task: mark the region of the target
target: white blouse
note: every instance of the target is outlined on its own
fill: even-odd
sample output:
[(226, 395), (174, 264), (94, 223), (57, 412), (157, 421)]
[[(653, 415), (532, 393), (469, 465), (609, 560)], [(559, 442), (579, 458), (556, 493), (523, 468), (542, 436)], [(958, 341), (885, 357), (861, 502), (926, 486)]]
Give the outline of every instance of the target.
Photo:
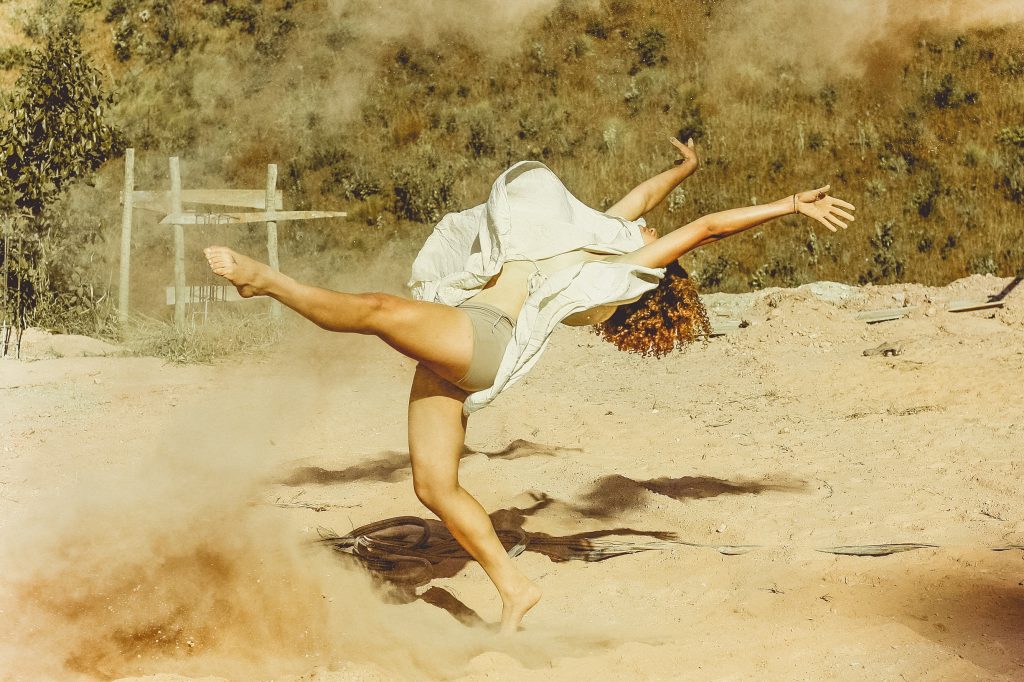
[[(457, 213), (447, 214), (435, 227), (413, 263), (409, 286), (414, 298), (456, 306), (473, 296), (510, 260), (538, 261), (579, 249), (602, 254), (625, 254), (644, 246), (640, 231), (644, 219), (630, 221), (594, 210), (576, 199), (548, 167), (536, 161), (521, 161), (504, 172), (493, 185), (486, 203)], [(658, 285), (666, 270), (624, 263), (595, 260), (579, 263), (546, 275), (539, 273), (530, 278), (527, 298), (516, 321), (513, 338), (503, 356), (493, 386), (469, 395), (463, 406), (467, 415), (485, 406), (526, 374), (543, 352), (556, 325), (570, 315), (604, 305), (616, 305), (632, 301)]]

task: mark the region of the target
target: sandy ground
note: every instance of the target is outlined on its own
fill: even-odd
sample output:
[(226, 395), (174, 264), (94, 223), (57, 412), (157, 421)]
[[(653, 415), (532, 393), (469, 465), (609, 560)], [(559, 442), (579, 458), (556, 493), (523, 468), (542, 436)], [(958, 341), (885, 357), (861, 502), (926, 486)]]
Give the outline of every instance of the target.
[[(459, 621), (496, 620), (500, 606), (479, 566), (471, 563), (409, 596), (388, 592), (334, 553), (312, 543), (318, 526), (339, 530), (402, 514), (428, 516), (412, 495), (403, 412), (413, 365), (372, 340), (301, 329), (270, 358), (176, 368), (148, 358), (79, 356), (109, 350), (81, 340), (35, 338), (26, 348), (36, 361), (0, 361), (0, 531), (4, 580), (0, 589), (0, 678), (12, 680), (142, 678), (148, 680), (215, 679), (358, 680), (435, 678), (471, 680), (627, 679), (756, 680), (1024, 680), (1024, 550), (992, 550), (1024, 542), (1024, 407), (1024, 287), (1007, 294), (1003, 309), (946, 313), (950, 299), (984, 299), (1011, 281), (976, 276), (939, 289), (910, 285), (857, 289), (826, 285), (707, 298), (713, 310), (750, 323), (748, 327), (658, 362), (620, 353), (582, 329), (561, 329), (533, 374), (471, 420), (462, 480), (501, 525), (555, 536), (590, 531), (668, 531), (696, 544), (761, 546), (740, 556), (687, 545), (591, 563), (554, 561), (529, 551), (515, 559), (546, 593), (512, 642)], [(835, 556), (816, 548), (896, 542), (938, 545), (887, 557)], [(871, 325), (852, 319), (856, 310), (919, 305), (906, 319)], [(883, 342), (902, 342), (903, 354), (890, 357), (862, 355)], [(275, 501), (308, 503), (326, 510), (274, 507)]]

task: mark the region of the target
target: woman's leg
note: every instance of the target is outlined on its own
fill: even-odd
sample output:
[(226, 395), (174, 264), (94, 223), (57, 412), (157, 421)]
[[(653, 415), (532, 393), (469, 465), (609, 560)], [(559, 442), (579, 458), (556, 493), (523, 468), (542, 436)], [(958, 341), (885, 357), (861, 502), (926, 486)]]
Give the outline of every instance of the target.
[(387, 294), (373, 293), (354, 294), (337, 292), (302, 284), (264, 264), (223, 247), (210, 247), (204, 250), (212, 272), (228, 279), (244, 297), (263, 295), (272, 297), (323, 328), (332, 331), (376, 335), (401, 353), (423, 363), (440, 376), (450, 381), (459, 381), (468, 370), (473, 348), (471, 321), (464, 312), (450, 306), (405, 299)]
[(540, 590), (513, 565), (496, 534), (485, 510), (458, 484), (458, 466), (464, 443), (466, 423), (461, 412), (465, 394), (449, 382), (460, 379), (467, 371), (472, 351), (472, 326), (466, 314), (449, 306), (407, 300), (381, 294), (346, 294), (304, 285), (262, 264), (221, 246), (204, 250), (212, 271), (233, 283), (244, 298), (267, 294), (323, 328), (335, 331), (376, 335), (404, 354), (419, 361), (409, 402), (409, 442), (416, 494), (425, 505), (441, 518), (461, 545), (479, 562), (496, 586), (503, 601), (502, 631), (514, 631), (525, 613), (540, 599)]
[(515, 566), (502, 545), (485, 510), (458, 482), (458, 467), (464, 444), (466, 423), (461, 409), (466, 394), (421, 364), (416, 371), (410, 396), (408, 422), (410, 451), (415, 491), (419, 499), (444, 522), (457, 541), (478, 561), (497, 588), (503, 603), (501, 630), (506, 633), (515, 631), (526, 612), (536, 604), (541, 595), (540, 589)]

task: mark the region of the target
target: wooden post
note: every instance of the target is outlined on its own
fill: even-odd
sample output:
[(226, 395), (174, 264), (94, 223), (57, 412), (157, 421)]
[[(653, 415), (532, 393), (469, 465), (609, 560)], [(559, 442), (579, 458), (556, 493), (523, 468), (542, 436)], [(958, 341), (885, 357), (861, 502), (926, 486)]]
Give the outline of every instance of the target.
[(118, 317), (122, 324), (127, 320), (129, 309), (130, 266), (130, 254), (132, 223), (134, 180), (134, 148), (127, 148), (125, 155), (123, 205), (121, 227), (121, 242)]
[(13, 318), (9, 308), (9, 274), (10, 268), (9, 237), (8, 223), (7, 219), (0, 219), (0, 239), (3, 243), (2, 264), (3, 262), (2, 283), (3, 294), (2, 299), (2, 312), (3, 318), (0, 324), (0, 357), (7, 357), (8, 345)]
[[(266, 223), (267, 229), (268, 263), (273, 270), (279, 270), (278, 238), (276, 221), (269, 221)], [(277, 164), (268, 164), (267, 173), (265, 208), (267, 212), (276, 211), (276, 196)], [(280, 320), (281, 314), (281, 305), (277, 300), (271, 300), (271, 316), (274, 321)]]
[[(186, 300), (185, 277), (184, 232), (182, 224), (175, 224), (174, 229), (175, 246), (174, 269), (175, 309), (174, 313), (175, 325), (180, 328), (184, 326)], [(172, 213), (178, 214), (182, 212), (181, 189), (181, 181), (178, 157), (169, 157), (169, 166), (171, 189), (170, 200)]]

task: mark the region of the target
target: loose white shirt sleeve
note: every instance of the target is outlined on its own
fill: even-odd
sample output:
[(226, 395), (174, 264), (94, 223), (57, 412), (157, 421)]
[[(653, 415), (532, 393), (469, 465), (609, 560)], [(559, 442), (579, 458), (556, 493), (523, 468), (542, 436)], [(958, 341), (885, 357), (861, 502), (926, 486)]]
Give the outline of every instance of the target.
[[(591, 209), (574, 197), (551, 170), (537, 161), (522, 161), (505, 171), (494, 183), (486, 203), (458, 213), (449, 213), (437, 224), (414, 261), (409, 286), (415, 299), (458, 306), (479, 291), (510, 260), (541, 260), (578, 249), (607, 254), (625, 254), (643, 246), (640, 230), (644, 220), (630, 221)], [(547, 276), (538, 275), (530, 280), (529, 294), (516, 321), (513, 337), (503, 356), (493, 386), (468, 395), (463, 408), (467, 414), (483, 407), (525, 375), (541, 356), (556, 325), (571, 314), (602, 305), (615, 305), (634, 300), (659, 284), (665, 269), (605, 261), (591, 261), (565, 268)]]

